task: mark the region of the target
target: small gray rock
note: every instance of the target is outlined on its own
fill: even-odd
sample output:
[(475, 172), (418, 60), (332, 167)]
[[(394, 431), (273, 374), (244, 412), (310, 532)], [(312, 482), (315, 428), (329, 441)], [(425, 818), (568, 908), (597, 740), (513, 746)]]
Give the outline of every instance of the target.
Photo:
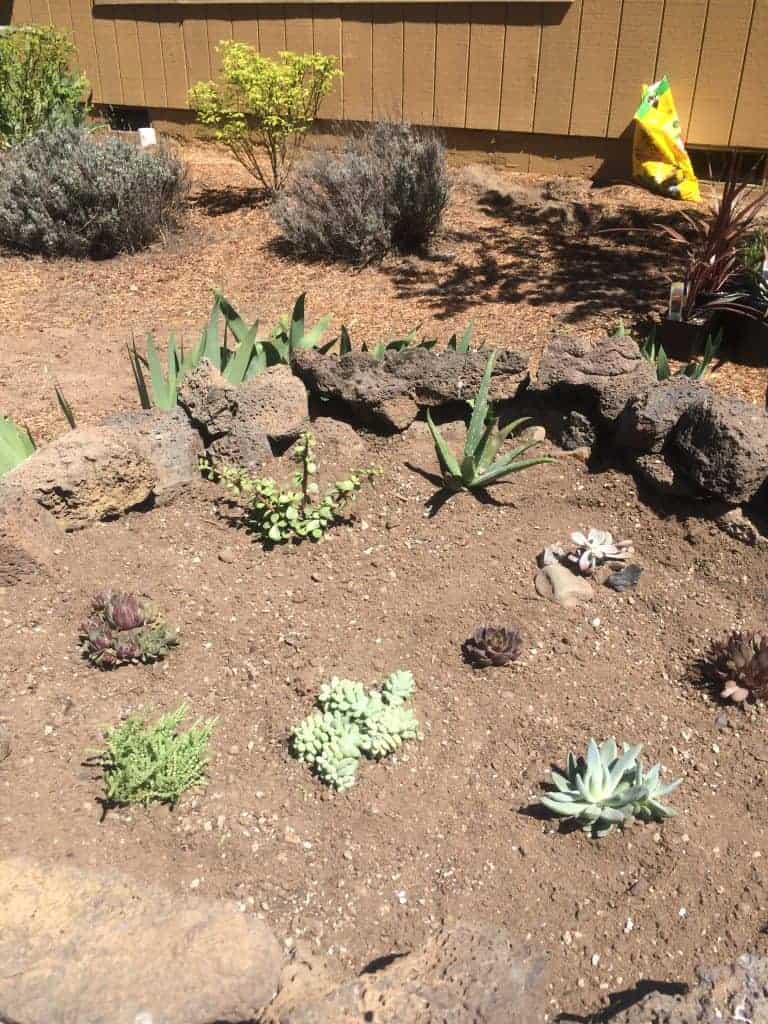
[(641, 566), (634, 564), (630, 564), (619, 570), (611, 573), (605, 580), (605, 585), (617, 592), (624, 592), (636, 589), (643, 570)]
[(585, 448), (590, 449), (594, 446), (597, 440), (597, 430), (592, 421), (583, 413), (573, 410), (565, 414), (556, 429), (554, 439), (559, 446), (568, 451), (574, 451)]
[(0, 762), (9, 757), (11, 750), (11, 745), (10, 734), (6, 726), (0, 723)]

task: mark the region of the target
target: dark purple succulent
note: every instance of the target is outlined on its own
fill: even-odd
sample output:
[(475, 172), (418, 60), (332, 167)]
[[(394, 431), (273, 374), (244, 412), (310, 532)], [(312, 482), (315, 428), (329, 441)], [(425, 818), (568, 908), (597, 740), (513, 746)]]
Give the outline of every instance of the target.
[(171, 647), (178, 643), (176, 631), (169, 629), (148, 602), (134, 594), (114, 591), (107, 589), (95, 595), (92, 601), (92, 614), (81, 628), (82, 651), (92, 662), (101, 668), (111, 668), (123, 664), (155, 661), (165, 656)]
[(520, 658), (523, 647), (523, 639), (520, 630), (515, 627), (508, 627), (487, 625), (476, 628), (472, 635), (463, 643), (463, 653), (466, 660), (477, 667), (504, 666)]

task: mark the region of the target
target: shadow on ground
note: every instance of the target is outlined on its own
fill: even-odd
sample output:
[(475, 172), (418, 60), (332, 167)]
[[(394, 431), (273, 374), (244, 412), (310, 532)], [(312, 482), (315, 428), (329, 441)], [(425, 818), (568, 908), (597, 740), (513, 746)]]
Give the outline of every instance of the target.
[[(525, 303), (536, 307), (562, 303), (561, 320), (574, 325), (608, 309), (631, 320), (647, 315), (649, 308), (663, 303), (670, 281), (680, 276), (682, 268), (681, 256), (656, 226), (660, 220), (676, 220), (676, 212), (664, 214), (658, 209), (640, 210), (629, 204), (610, 206), (588, 199), (548, 198), (547, 194), (523, 195), (486, 190), (476, 200), (485, 221), (472, 231), (448, 233), (444, 245), (459, 244), (464, 252), (446, 265), (445, 255), (383, 267), (397, 286), (398, 297), (423, 300), (434, 309), (438, 318), (450, 318), (482, 303)], [(464, 255), (469, 244), (472, 255)]]

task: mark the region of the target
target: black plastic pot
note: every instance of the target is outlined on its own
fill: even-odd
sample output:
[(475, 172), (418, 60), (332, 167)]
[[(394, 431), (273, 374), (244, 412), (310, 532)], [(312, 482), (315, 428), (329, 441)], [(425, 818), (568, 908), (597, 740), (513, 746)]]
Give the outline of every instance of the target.
[(697, 357), (703, 352), (707, 338), (716, 333), (720, 326), (720, 312), (700, 313), (688, 320), (677, 321), (664, 317), (657, 329), (656, 339), (663, 347), (668, 357), (680, 361), (688, 361)]
[(729, 310), (721, 314), (723, 336), (729, 358), (735, 362), (750, 366), (768, 366), (768, 310), (763, 311), (763, 318), (752, 317)]

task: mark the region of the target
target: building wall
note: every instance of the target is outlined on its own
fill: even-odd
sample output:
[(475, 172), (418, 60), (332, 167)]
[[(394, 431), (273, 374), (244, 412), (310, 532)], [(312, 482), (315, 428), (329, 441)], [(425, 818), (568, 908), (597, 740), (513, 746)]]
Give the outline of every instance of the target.
[(320, 111), (325, 118), (364, 121), (377, 116), (402, 117), (416, 123), (491, 133), (490, 145), (511, 140), (561, 139), (564, 151), (581, 151), (585, 140), (613, 140), (623, 134), (638, 103), (641, 84), (669, 74), (686, 138), (692, 146), (768, 148), (768, 0), (539, 0), (535, 2), (498, 2), (299, 4), (202, 3), (192, 0), (122, 3), (111, 0), (11, 0), (12, 23), (52, 23), (72, 33), (82, 66), (91, 80), (95, 102), (181, 112), (187, 108), (186, 90), (195, 82), (217, 75), (217, 42), (232, 38), (251, 43), (269, 56), (285, 49), (336, 54), (345, 73)]

